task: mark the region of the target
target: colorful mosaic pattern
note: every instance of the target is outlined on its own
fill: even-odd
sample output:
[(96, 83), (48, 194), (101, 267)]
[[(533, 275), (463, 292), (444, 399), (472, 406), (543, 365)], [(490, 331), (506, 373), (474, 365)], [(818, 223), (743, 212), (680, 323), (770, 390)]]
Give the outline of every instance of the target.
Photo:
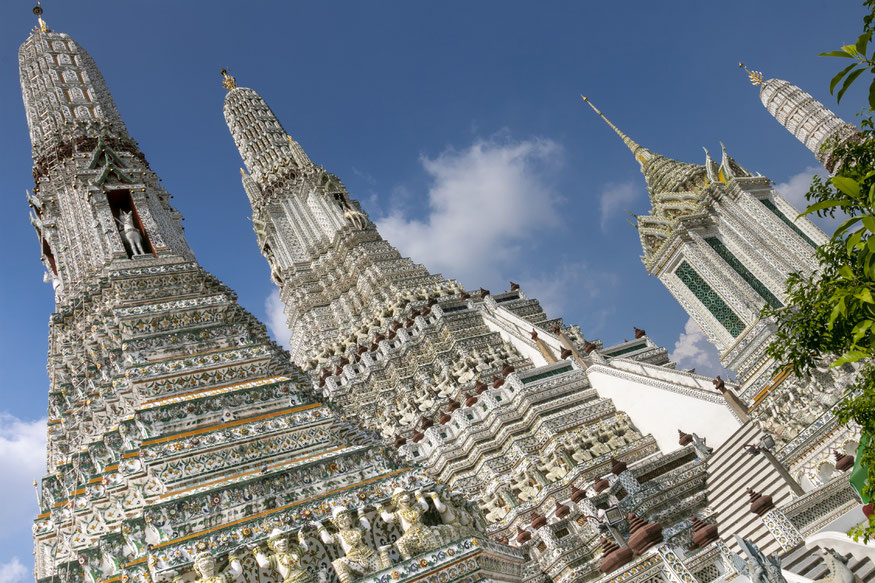
[(678, 277), (693, 293), (697, 298), (726, 329), (735, 338), (746, 328), (743, 322), (687, 262), (683, 261), (675, 272)]
[(772, 294), (766, 286), (750, 272), (747, 268), (726, 246), (721, 240), (716, 237), (708, 237), (705, 240), (726, 263), (730, 265), (736, 273), (744, 279), (771, 307), (776, 308), (783, 307), (783, 303), (778, 298)]

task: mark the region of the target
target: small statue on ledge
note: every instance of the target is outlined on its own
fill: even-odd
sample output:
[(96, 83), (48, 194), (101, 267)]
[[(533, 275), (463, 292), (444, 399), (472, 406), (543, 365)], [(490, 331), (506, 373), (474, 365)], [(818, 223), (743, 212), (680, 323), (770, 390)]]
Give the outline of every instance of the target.
[(291, 543), (287, 535), (275, 527), (271, 533), (267, 543), (268, 548), (273, 552), (268, 556), (260, 546), (253, 549), (253, 554), (260, 568), (277, 572), (282, 578), (283, 583), (316, 583), (315, 579), (309, 571), (301, 565), (304, 554), (309, 548), (303, 536), (303, 531), (299, 531), (297, 536), (298, 544)]
[[(223, 570), (217, 572), (216, 565), (216, 561), (209, 551), (201, 551), (194, 557), (194, 569), (198, 577), (194, 581), (197, 583), (230, 583), (233, 581), (237, 581), (242, 573), (242, 566), (238, 557), (232, 553), (229, 557), (229, 565)], [(178, 576), (173, 578), (174, 583), (182, 581), (181, 577)]]
[(437, 548), (441, 543), (440, 539), (432, 529), (422, 523), (422, 517), (429, 507), (421, 492), (417, 492), (415, 498), (415, 505), (411, 500), (410, 494), (402, 488), (397, 488), (393, 493), (391, 500), (395, 508), (395, 512), (388, 512), (384, 510), (381, 504), (377, 504), (377, 510), (384, 521), (389, 522), (398, 522), (403, 531), (403, 535), (396, 541), (395, 545), (404, 560), (408, 559), (412, 556)]
[(326, 544), (339, 544), (346, 555), (332, 561), (332, 565), (341, 583), (349, 583), (354, 580), (390, 566), (387, 549), (382, 549), (379, 555), (364, 542), (364, 531), (370, 531), (370, 523), (365, 517), (361, 517), (359, 521), (364, 530), (353, 526), (353, 514), (348, 508), (341, 506), (334, 506), (331, 521), (337, 529), (337, 534), (330, 534), (321, 520), (316, 525), (321, 540)]

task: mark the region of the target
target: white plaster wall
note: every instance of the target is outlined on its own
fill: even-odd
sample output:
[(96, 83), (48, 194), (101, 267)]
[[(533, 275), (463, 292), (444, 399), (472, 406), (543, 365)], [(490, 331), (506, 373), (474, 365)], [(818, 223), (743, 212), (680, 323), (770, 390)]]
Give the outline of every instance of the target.
[(600, 396), (611, 399), (618, 410), (627, 412), (636, 428), (644, 434), (652, 434), (663, 454), (679, 449), (677, 429), (706, 438), (708, 446), (716, 448), (734, 433), (741, 425), (725, 404), (711, 402), (648, 384), (643, 376), (640, 382), (615, 376), (608, 367), (600, 366), (590, 368), (587, 373), (591, 383)]
[[(549, 364), (539, 350), (531, 345), (520, 336), (511, 333), (506, 329), (498, 324), (489, 314), (483, 312), (483, 318), (486, 325), (491, 331), (499, 333), (504, 341), (508, 341), (525, 357), (529, 358), (534, 364), (537, 367), (543, 366)], [(560, 352), (554, 350), (558, 359), (559, 353)], [(529, 331), (533, 328), (529, 323)]]

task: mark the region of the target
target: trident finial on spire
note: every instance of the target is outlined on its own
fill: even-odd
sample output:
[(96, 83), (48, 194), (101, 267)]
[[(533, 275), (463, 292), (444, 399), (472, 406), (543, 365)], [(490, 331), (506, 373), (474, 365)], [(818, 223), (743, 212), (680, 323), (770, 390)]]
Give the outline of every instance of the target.
[(756, 86), (764, 84), (762, 72), (757, 71), (753, 70), (749, 70), (742, 62), (739, 62), (739, 67), (743, 69), (748, 75), (752, 85)]
[(651, 158), (651, 152), (631, 139), (618, 128), (590, 101), (585, 96), (581, 95), (581, 98), (616, 132), (631, 151), (642, 166)]
[(33, 14), (37, 15), (38, 19), (38, 25), (33, 31), (45, 32), (49, 31), (48, 27), (45, 21), (41, 17), (43, 10), (38, 0), (36, 6), (32, 9)]
[(223, 87), (229, 91), (233, 90), (237, 87), (235, 78), (231, 75), (230, 75), (226, 69), (222, 68), (220, 71), (223, 77), (223, 81), (222, 83)]

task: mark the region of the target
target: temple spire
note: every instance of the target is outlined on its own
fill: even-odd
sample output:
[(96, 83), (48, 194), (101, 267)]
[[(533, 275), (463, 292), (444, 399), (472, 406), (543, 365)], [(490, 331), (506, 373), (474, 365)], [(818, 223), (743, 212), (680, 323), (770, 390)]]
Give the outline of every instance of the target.
[(612, 128), (623, 141), (643, 167), (653, 156), (651, 152), (630, 138), (616, 126), (591, 102), (585, 96), (581, 95), (582, 99), (603, 119), (608, 126)]
[(809, 94), (797, 86), (787, 81), (771, 78), (766, 80), (761, 72), (748, 69), (742, 62), (738, 64), (747, 74), (752, 84), (759, 87), (760, 100), (769, 113), (811, 151), (830, 173), (834, 172), (840, 161), (835, 153), (838, 146), (850, 140), (859, 139), (859, 130), (854, 126), (847, 123)]

